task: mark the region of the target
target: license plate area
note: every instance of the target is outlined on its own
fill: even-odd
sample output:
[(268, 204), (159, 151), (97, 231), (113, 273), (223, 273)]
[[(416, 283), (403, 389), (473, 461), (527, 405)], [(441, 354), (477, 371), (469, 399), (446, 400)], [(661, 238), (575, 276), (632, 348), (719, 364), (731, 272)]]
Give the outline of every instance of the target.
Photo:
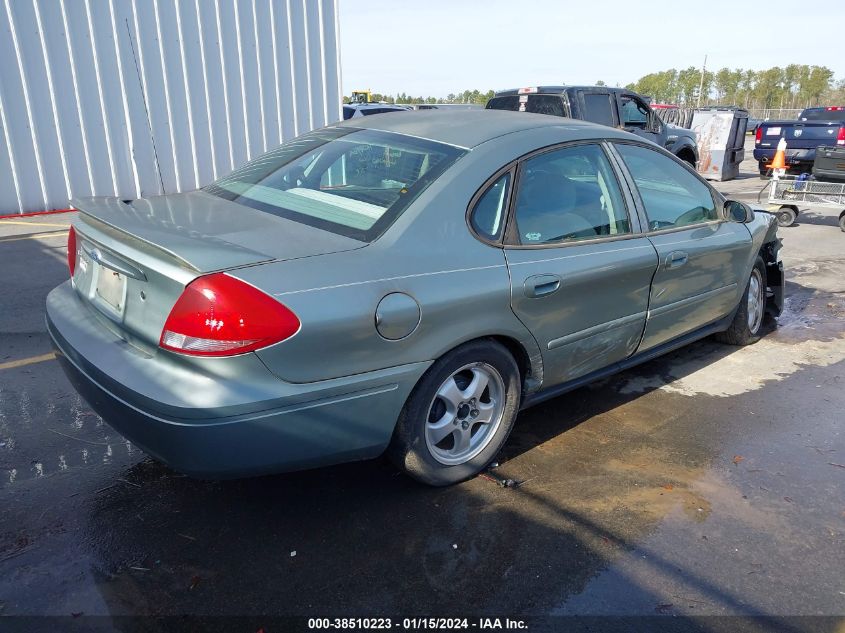
[(118, 318), (122, 317), (125, 308), (126, 290), (126, 276), (94, 262), (94, 270), (95, 274), (93, 299), (100, 308)]

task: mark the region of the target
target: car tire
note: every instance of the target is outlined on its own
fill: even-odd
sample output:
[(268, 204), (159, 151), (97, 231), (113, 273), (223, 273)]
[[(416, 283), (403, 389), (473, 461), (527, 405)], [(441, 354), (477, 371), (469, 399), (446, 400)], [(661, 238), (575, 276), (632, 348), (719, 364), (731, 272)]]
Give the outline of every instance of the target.
[(387, 454), (396, 467), (421, 482), (434, 486), (446, 486), (472, 478), (480, 472), (493, 460), (509, 436), (520, 407), (521, 382), (519, 369), (513, 357), (505, 347), (489, 338), (467, 343), (445, 354), (430, 367), (414, 388), (400, 414)]
[(761, 338), (761, 333), (766, 313), (765, 309), (766, 295), (766, 268), (763, 259), (758, 256), (753, 267), (741, 299), (730, 326), (726, 331), (716, 334), (716, 339), (727, 344), (741, 346), (753, 344)]
[(784, 228), (792, 226), (794, 224), (798, 214), (794, 207), (786, 206), (781, 206), (776, 213), (776, 218), (778, 226)]
[(676, 155), (679, 159), (687, 164), (694, 172), (697, 168), (697, 166), (695, 158), (690, 158), (689, 153), (683, 151)]

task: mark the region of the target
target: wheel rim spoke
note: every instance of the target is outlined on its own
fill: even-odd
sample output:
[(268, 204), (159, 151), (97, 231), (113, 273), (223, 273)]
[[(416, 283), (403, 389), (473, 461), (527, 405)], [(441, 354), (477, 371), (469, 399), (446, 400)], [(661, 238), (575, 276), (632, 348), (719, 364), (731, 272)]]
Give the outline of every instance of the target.
[(433, 423), (429, 423), (427, 430), (429, 435), (429, 437), (434, 444), (438, 444), (450, 434), (455, 432), (455, 428), (454, 424), (455, 414), (447, 411), (440, 419)]
[(476, 422), (486, 424), (492, 422), (497, 409), (496, 403), (493, 400), (489, 403), (478, 403), (478, 416), (473, 420)]
[(454, 454), (459, 455), (468, 451), (471, 445), (471, 428), (461, 429), (455, 434), (455, 445), (452, 451)]
[(459, 406), (463, 399), (463, 395), (456, 382), (454, 376), (452, 376), (441, 386), (437, 393), (447, 406), (447, 409), (454, 411)]
[(480, 399), (489, 383), (489, 377), (487, 373), (477, 368), (472, 369), (473, 376), (472, 381), (463, 392), (463, 396), (466, 401), (472, 398)]

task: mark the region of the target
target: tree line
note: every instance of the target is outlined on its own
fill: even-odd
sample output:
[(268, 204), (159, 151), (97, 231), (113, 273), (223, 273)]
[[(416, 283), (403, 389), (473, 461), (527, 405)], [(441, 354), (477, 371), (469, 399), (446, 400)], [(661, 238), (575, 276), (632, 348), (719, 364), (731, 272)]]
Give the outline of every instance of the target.
[(767, 109), (776, 108), (798, 109), (820, 105), (842, 105), (845, 100), (845, 80), (834, 81), (834, 71), (824, 66), (790, 64), (785, 67), (775, 67), (764, 70), (751, 70), (723, 68), (716, 71), (705, 71), (702, 78), (702, 70), (694, 67), (679, 70), (671, 69), (648, 74), (625, 87), (641, 94), (650, 96), (655, 102), (694, 106), (698, 104), (698, 92), (701, 85), (701, 105), (737, 105), (742, 107)]
[[(701, 105), (737, 105), (745, 108), (766, 109), (778, 108), (799, 109), (812, 106), (845, 105), (845, 79), (836, 81), (832, 70), (824, 66), (791, 64), (785, 67), (775, 67), (764, 70), (751, 70), (723, 68), (715, 71), (706, 70), (703, 76), (700, 68), (672, 69), (648, 74), (624, 87), (651, 98), (655, 103), (675, 103), (689, 108), (698, 105), (699, 86), (701, 86)], [(403, 92), (395, 95), (372, 93), (373, 101), (398, 104), (484, 104), (495, 95), (493, 89), (485, 92), (474, 89), (439, 97), (412, 96)], [(606, 82), (599, 80), (596, 85), (603, 86)], [(349, 97), (344, 97), (344, 103), (349, 103)]]

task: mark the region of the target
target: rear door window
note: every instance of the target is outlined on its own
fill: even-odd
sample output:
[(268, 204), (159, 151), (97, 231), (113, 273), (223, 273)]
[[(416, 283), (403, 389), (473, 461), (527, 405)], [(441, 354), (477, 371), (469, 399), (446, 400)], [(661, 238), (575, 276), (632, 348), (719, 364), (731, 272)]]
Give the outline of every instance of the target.
[(528, 159), (522, 164), (514, 214), (520, 243), (524, 245), (552, 244), (623, 235), (631, 232), (628, 215), (616, 178), (603, 149), (594, 143), (553, 150)]
[(584, 119), (588, 121), (612, 127), (616, 125), (611, 98), (611, 94), (589, 93), (584, 93), (583, 97), (584, 103)]

